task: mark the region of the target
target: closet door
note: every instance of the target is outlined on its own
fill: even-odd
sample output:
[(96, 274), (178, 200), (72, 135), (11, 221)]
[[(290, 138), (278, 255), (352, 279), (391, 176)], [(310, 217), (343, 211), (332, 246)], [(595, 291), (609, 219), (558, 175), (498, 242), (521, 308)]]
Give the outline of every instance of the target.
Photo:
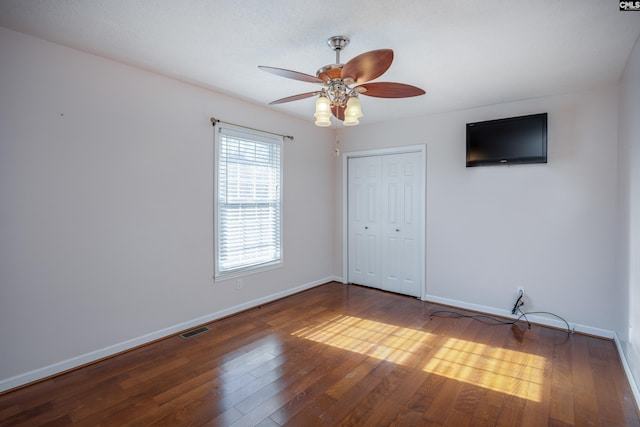
[(380, 266), (381, 232), (381, 222), (380, 218), (381, 196), (382, 156), (348, 158), (348, 242), (349, 282), (372, 287), (380, 288), (381, 280)]
[(421, 262), (423, 240), (421, 223), (424, 192), (422, 184), (424, 175), (422, 154), (417, 152), (374, 156), (348, 158), (347, 170), (348, 174), (347, 192), (348, 238), (348, 282), (419, 297), (422, 295), (423, 284)]
[(421, 297), (420, 260), (421, 249), (420, 231), (421, 182), (422, 172), (421, 157), (419, 153), (406, 153), (384, 156), (382, 166), (382, 212), (381, 241), (382, 245), (381, 288), (385, 290), (414, 296)]

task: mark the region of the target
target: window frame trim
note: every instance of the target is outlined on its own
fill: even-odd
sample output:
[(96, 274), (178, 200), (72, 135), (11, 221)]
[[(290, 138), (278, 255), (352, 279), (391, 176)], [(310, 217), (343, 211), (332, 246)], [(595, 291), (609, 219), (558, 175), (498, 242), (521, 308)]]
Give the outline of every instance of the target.
[[(267, 271), (278, 269), (284, 267), (284, 185), (284, 137), (231, 124), (220, 124), (214, 127), (214, 140), (213, 201), (213, 244), (214, 282), (218, 282)], [(219, 182), (220, 136), (225, 130), (229, 134), (242, 138), (244, 136), (253, 136), (259, 138), (260, 142), (276, 144), (280, 147), (279, 162), (279, 226), (280, 254), (279, 259), (267, 262), (252, 265), (248, 265), (224, 272), (219, 269), (219, 223)]]

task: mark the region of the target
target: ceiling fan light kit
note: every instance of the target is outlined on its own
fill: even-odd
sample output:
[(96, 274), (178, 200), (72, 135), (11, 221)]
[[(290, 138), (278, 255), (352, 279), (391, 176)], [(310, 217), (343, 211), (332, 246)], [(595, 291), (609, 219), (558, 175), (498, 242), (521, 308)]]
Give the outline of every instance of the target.
[(280, 68), (259, 66), (263, 70), (284, 77), (302, 81), (325, 85), (320, 91), (310, 92), (291, 96), (271, 102), (270, 105), (289, 102), (314, 96), (318, 96), (315, 105), (315, 125), (323, 127), (331, 126), (331, 114), (346, 126), (351, 126), (359, 124), (359, 118), (363, 116), (359, 94), (382, 98), (402, 98), (423, 95), (425, 91), (417, 87), (401, 83), (382, 82), (366, 83), (386, 73), (393, 60), (393, 51), (389, 49), (382, 49), (367, 52), (357, 56), (344, 64), (340, 63), (340, 53), (350, 42), (350, 38), (343, 36), (332, 36), (327, 41), (328, 45), (336, 54), (336, 62), (322, 67), (316, 72), (316, 76)]

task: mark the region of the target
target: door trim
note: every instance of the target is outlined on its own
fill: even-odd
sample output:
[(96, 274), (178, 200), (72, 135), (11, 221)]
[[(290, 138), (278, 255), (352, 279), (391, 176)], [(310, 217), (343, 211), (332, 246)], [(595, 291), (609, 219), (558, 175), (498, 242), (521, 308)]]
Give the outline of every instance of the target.
[(417, 152), (421, 154), (422, 170), (422, 175), (420, 178), (421, 192), (422, 196), (420, 202), (420, 257), (423, 261), (420, 265), (420, 274), (422, 282), (422, 288), (420, 294), (420, 299), (425, 300), (426, 296), (426, 197), (426, 177), (427, 173), (426, 150), (426, 144), (359, 151), (353, 152), (344, 152), (342, 155), (342, 231), (343, 283), (348, 284), (348, 272), (349, 264), (348, 255), (349, 253), (348, 242), (348, 162), (349, 158), (376, 156), (381, 156), (393, 154), (413, 153)]

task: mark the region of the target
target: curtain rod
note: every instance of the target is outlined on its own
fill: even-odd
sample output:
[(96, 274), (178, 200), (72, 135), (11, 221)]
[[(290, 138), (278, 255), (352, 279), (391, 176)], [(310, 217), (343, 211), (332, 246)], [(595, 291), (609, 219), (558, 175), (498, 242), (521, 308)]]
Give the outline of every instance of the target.
[(285, 135), (267, 131), (262, 130), (237, 124), (224, 121), (211, 117), (211, 122), (214, 127), (217, 123), (223, 123), (231, 125), (240, 127), (251, 130), (267, 133), (273, 135), (280, 136), (284, 138), (287, 138), (293, 141), (294, 137), (289, 135)]

